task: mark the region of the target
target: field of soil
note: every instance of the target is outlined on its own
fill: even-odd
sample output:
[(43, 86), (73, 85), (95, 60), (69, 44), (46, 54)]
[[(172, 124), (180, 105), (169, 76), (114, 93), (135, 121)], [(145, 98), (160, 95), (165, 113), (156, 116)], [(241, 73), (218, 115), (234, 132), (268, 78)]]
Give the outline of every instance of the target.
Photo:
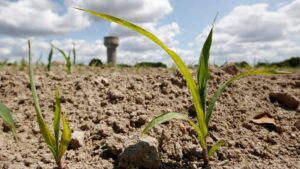
[[(58, 87), (61, 93), (62, 109), (67, 114), (72, 131), (84, 133), (84, 143), (80, 146), (74, 143), (66, 153), (63, 162), (66, 169), (83, 169), (144, 168), (152, 169), (158, 166), (162, 169), (196, 169), (201, 167), (201, 149), (197, 141), (195, 133), (187, 123), (175, 120), (156, 127), (146, 136), (141, 137), (141, 132), (146, 124), (154, 117), (165, 112), (183, 112), (196, 120), (191, 100), (186, 84), (178, 72), (172, 69), (132, 68), (97, 68), (77, 67), (71, 75), (67, 75), (62, 67), (53, 67), (53, 72), (45, 73), (41, 68), (35, 71), (38, 95), (43, 113), (46, 120), (52, 126), (55, 90)], [(216, 105), (209, 128), (210, 129), (209, 146), (220, 139), (225, 139), (225, 144), (214, 156), (211, 160), (211, 168), (219, 169), (300, 169), (300, 72), (287, 75), (249, 77), (234, 82), (222, 95)], [(17, 127), (18, 141), (16, 141), (0, 119), (0, 169), (51, 169), (55, 167), (55, 162), (39, 131), (32, 99), (27, 71), (20, 71), (12, 67), (5, 67), (0, 72), (0, 102), (6, 104), (11, 110)], [(215, 91), (217, 86), (236, 73), (230, 69), (211, 68), (211, 78), (209, 82), (209, 97)], [(255, 116), (262, 113), (270, 119), (274, 119), (274, 124), (258, 124), (252, 121)]]

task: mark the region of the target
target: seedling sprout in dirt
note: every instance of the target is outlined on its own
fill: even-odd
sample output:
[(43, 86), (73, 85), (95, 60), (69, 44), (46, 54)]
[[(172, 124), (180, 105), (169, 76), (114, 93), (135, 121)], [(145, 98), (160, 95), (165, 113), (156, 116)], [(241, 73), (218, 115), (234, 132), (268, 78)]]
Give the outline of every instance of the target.
[(51, 71), (51, 67), (53, 52), (53, 46), (51, 43), (51, 48), (49, 54), (48, 53), (48, 58), (47, 71)]
[(54, 48), (60, 52), (63, 56), (65, 60), (66, 64), (67, 72), (69, 74), (71, 74), (72, 70), (72, 65), (70, 53), (68, 55), (62, 50), (57, 47), (54, 46)]
[[(51, 132), (50, 129), (44, 120), (42, 114), (37, 94), (36, 89), (35, 81), (33, 71), (31, 52), (31, 48), (30, 41), (28, 41), (29, 51), (29, 69), (30, 83), (34, 104), (34, 105), (37, 117), (37, 120), (40, 130), (47, 145), (53, 155), (57, 165), (58, 169), (62, 169), (63, 168), (61, 160), (68, 146), (71, 139), (71, 133), (67, 118), (65, 114), (61, 112), (60, 97), (58, 89), (56, 92), (55, 101), (55, 108), (53, 126), (54, 136)], [(62, 124), (63, 130), (61, 134), (61, 138), (59, 140), (60, 132), (60, 122), (62, 119)]]
[(16, 128), (11, 114), (9, 108), (5, 105), (1, 103), (0, 104), (0, 117), (2, 117), (3, 121), (7, 127), (8, 126), (10, 128), (15, 138), (16, 138)]
[(205, 168), (209, 168), (209, 160), (212, 156), (216, 150), (224, 144), (224, 140), (220, 140), (216, 143), (209, 150), (207, 145), (206, 140), (209, 135), (208, 127), (211, 116), (216, 102), (225, 88), (229, 85), (234, 81), (246, 76), (255, 75), (267, 75), (280, 73), (273, 70), (251, 70), (240, 74), (228, 80), (220, 86), (214, 94), (209, 103), (206, 107), (207, 99), (207, 88), (208, 80), (210, 75), (209, 68), (209, 64), (210, 48), (212, 43), (213, 31), (213, 25), (208, 36), (203, 46), (202, 50), (200, 54), (199, 62), (197, 70), (197, 80), (195, 81), (192, 76), (187, 67), (180, 57), (172, 50), (165, 45), (162, 41), (153, 34), (142, 28), (134, 24), (123, 19), (118, 18), (101, 12), (96, 12), (84, 9), (78, 8), (78, 9), (100, 18), (116, 23), (131, 29), (143, 35), (151, 40), (163, 49), (172, 59), (177, 66), (180, 71), (185, 79), (188, 87), (191, 94), (193, 103), (197, 114), (197, 122), (194, 121), (194, 119), (190, 119), (187, 115), (181, 113), (173, 112), (163, 114), (155, 118), (147, 125), (143, 131), (143, 134), (148, 133), (152, 128), (161, 123), (168, 121), (172, 119), (179, 119), (187, 121), (193, 128), (195, 130), (198, 137), (198, 140), (202, 149), (202, 157), (204, 162), (203, 167)]

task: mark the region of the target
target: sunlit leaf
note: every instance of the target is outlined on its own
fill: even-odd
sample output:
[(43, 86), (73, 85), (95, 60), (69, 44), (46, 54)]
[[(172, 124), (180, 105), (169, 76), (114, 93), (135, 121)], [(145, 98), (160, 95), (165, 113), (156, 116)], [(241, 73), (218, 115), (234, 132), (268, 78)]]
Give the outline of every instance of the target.
[(207, 85), (209, 77), (210, 72), (209, 71), (209, 63), (210, 49), (212, 42), (213, 28), (212, 28), (204, 44), (199, 60), (198, 68), (197, 72), (198, 88), (201, 101), (202, 106), (205, 114), (206, 111), (206, 101), (207, 89)]
[(59, 150), (59, 154), (58, 159), (61, 159), (63, 155), (67, 149), (69, 144), (71, 140), (71, 132), (68, 121), (65, 114), (63, 112), (62, 114), (62, 119), (63, 129), (60, 142)]
[(41, 111), (39, 101), (37, 95), (35, 82), (33, 72), (32, 60), (31, 53), (31, 46), (30, 41), (28, 41), (29, 51), (29, 70), (30, 84), (33, 98), (35, 110), (36, 110), (37, 119), (39, 126), (40, 130), (42, 133), (44, 139), (48, 146), (53, 147), (55, 147), (55, 139), (46, 123), (44, 121)]

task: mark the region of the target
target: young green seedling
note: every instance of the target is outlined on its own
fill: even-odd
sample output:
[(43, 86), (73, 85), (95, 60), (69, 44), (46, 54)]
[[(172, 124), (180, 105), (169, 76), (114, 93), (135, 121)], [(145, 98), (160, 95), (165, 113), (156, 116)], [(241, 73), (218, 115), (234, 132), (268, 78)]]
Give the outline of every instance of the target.
[(76, 58), (77, 60), (76, 55), (75, 43), (74, 42), (72, 43), (73, 47), (72, 51), (73, 53), (73, 65), (76, 65)]
[(47, 70), (48, 72), (51, 71), (51, 67), (53, 52), (53, 46), (51, 43), (51, 48), (49, 53), (48, 58)]
[[(61, 112), (60, 98), (58, 89), (56, 92), (55, 101), (55, 108), (53, 126), (54, 136), (51, 132), (48, 126), (45, 122), (43, 118), (38, 98), (36, 90), (36, 88), (33, 71), (31, 52), (31, 48), (30, 41), (28, 41), (29, 51), (29, 73), (31, 89), (34, 103), (34, 105), (37, 117), (37, 121), (41, 132), (46, 143), (48, 147), (52, 153), (55, 159), (58, 169), (62, 169), (63, 168), (61, 160), (68, 146), (71, 139), (71, 133), (67, 118), (65, 114)], [(59, 140), (60, 132), (60, 123), (62, 119), (62, 124), (63, 130), (61, 134), (61, 138)]]
[(9, 108), (5, 105), (1, 103), (0, 104), (0, 117), (2, 117), (3, 121), (6, 125), (7, 126), (10, 128), (16, 140), (17, 137), (16, 136), (16, 128), (11, 114)]
[(65, 58), (67, 71), (68, 74), (71, 74), (72, 70), (72, 65), (71, 61), (70, 52), (67, 56), (65, 52), (57, 47), (54, 46), (54, 48), (60, 52), (63, 56)]
[(194, 122), (194, 119), (190, 119), (187, 115), (180, 113), (173, 112), (169, 113), (163, 114), (155, 118), (147, 125), (143, 131), (143, 134), (148, 133), (152, 128), (161, 123), (168, 121), (172, 119), (179, 119), (187, 121), (195, 130), (200, 144), (202, 149), (202, 155), (204, 162), (204, 168), (209, 168), (209, 159), (214, 153), (218, 148), (224, 144), (224, 140), (219, 140), (212, 148), (208, 150), (206, 139), (209, 135), (208, 130), (209, 121), (215, 104), (217, 100), (226, 87), (234, 81), (244, 77), (252, 75), (269, 74), (275, 74), (279, 72), (271, 70), (253, 70), (239, 74), (239, 75), (230, 79), (220, 86), (213, 96), (206, 110), (207, 86), (210, 72), (209, 71), (209, 66), (208, 62), (210, 54), (210, 49), (212, 41), (213, 31), (213, 26), (205, 42), (200, 55), (199, 62), (197, 70), (197, 80), (196, 83), (192, 76), (187, 67), (182, 60), (174, 51), (169, 48), (159, 39), (155, 35), (140, 27), (134, 24), (123, 19), (118, 18), (101, 12), (96, 12), (84, 9), (78, 8), (78, 9), (100, 18), (116, 23), (131, 29), (143, 35), (151, 40), (163, 49), (173, 60), (185, 79), (190, 92), (192, 96), (192, 100), (194, 104), (196, 110), (197, 118), (197, 123)]

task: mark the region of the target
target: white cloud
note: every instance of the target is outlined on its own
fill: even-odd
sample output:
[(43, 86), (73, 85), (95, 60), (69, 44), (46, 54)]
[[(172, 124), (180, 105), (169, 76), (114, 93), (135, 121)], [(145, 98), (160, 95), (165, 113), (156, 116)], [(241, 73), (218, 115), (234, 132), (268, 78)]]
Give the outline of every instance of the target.
[[(174, 10), (173, 9), (169, 1), (170, 0), (117, 0), (101, 1), (97, 0), (79, 1), (66, 0), (68, 4), (74, 5), (86, 8), (91, 10), (105, 12), (121, 18), (127, 19), (133, 22), (143, 23), (150, 22), (156, 22), (172, 12)], [(99, 21), (99, 19), (95, 20)]]
[(58, 7), (53, 1), (49, 0), (17, 0), (19, 1), (2, 0), (0, 7), (0, 34), (14, 37), (23, 36), (39, 36), (48, 35), (63, 34), (72, 31), (79, 30), (89, 25), (90, 23), (87, 18), (83, 16), (83, 14), (71, 8), (71, 6), (68, 6), (64, 14), (59, 14)]
[[(5, 0), (0, 2), (0, 35), (6, 35), (0, 41), (0, 58), (8, 59), (12, 61), (18, 60), (27, 55), (27, 47), (25, 38), (31, 37), (33, 45), (33, 52), (38, 58), (42, 52), (45, 57), (44, 62), (49, 51), (49, 41), (40, 37), (48, 35), (65, 34), (72, 31), (79, 30), (95, 22), (96, 18), (91, 17), (70, 7), (77, 6), (93, 10), (106, 12), (129, 20), (140, 25), (156, 35), (169, 47), (184, 55), (190, 53), (190, 50), (179, 49), (179, 41), (175, 38), (180, 32), (180, 26), (176, 23), (165, 24), (163, 25), (158, 22), (173, 11), (172, 7), (169, 0), (118, 0), (102, 1), (94, 0), (84, 1), (64, 0), (62, 5), (50, 0), (21, 0), (15, 1)], [(118, 47), (118, 61), (121, 63), (132, 63), (144, 61), (162, 61), (168, 63), (172, 62), (166, 54), (166, 53), (150, 40), (128, 29), (112, 23), (108, 34), (120, 37), (120, 47)], [(79, 62), (88, 63), (90, 59), (96, 57), (106, 62), (106, 49), (103, 44), (102, 40), (90, 41), (66, 39), (60, 40), (52, 40), (51, 42), (65, 50), (71, 49), (72, 41), (76, 43)], [(57, 52), (54, 59), (63, 60)], [(98, 17), (96, 21), (102, 21)]]
[[(212, 55), (211, 62), (213, 58), (216, 63), (221, 64), (227, 61), (232, 62), (245, 60), (252, 64), (254, 59), (254, 58), (259, 61), (279, 61), (294, 56), (299, 56), (300, 52), (299, 46), (300, 42), (299, 35), (300, 31), (300, 10), (298, 10), (300, 6), (300, 0), (295, 0), (287, 4), (281, 6), (275, 10), (269, 10), (269, 5), (264, 3), (244, 6), (237, 6), (226, 16), (221, 19), (215, 26), (214, 39), (212, 49)], [(195, 44), (198, 46), (202, 46), (204, 40), (208, 34), (210, 27), (208, 25), (203, 31), (195, 40)]]

